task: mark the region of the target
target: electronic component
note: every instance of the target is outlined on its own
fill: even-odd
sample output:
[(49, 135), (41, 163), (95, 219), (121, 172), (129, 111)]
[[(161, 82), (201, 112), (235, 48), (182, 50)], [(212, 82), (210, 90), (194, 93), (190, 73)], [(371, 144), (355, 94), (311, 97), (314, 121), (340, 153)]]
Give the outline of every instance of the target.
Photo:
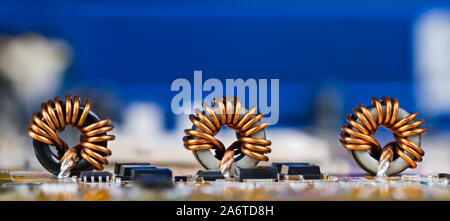
[(139, 176), (147, 174), (159, 174), (165, 176), (170, 176), (171, 180), (172, 178), (172, 172), (170, 169), (166, 168), (147, 167), (144, 167), (140, 168), (131, 168), (131, 173), (130, 178), (131, 180), (135, 180), (138, 179)]
[(116, 163), (118, 162), (115, 163), (114, 172), (116, 174), (120, 174), (121, 166), (124, 165), (151, 165), (151, 163), (141, 162), (130, 162)]
[(172, 176), (172, 172), (170, 169), (166, 168), (135, 168), (131, 170), (132, 172), (132, 177), (141, 187), (148, 188), (155, 188), (170, 187), (173, 185)]
[(445, 179), (445, 178), (449, 178), (449, 174), (445, 173), (439, 173), (438, 176), (438, 178)]
[[(240, 183), (228, 181), (203, 182), (203, 178), (198, 176), (199, 180), (190, 178), (190, 174), (185, 174), (189, 182), (178, 182), (175, 189), (166, 189), (163, 193), (154, 188), (162, 188), (174, 186), (170, 175), (158, 174), (152, 177), (147, 174), (142, 174), (133, 182), (121, 182), (120, 177), (107, 182), (102, 178), (103, 183), (98, 183), (95, 178), (91, 180), (91, 175), (87, 174), (85, 183), (80, 176), (71, 183), (69, 179), (60, 181), (54, 176), (46, 172), (10, 171), (0, 171), (0, 181), (1, 187), (0, 201), (7, 200), (149, 200), (264, 200), (408, 200), (435, 200), (446, 201), (450, 200), (449, 184), (447, 179), (438, 178), (438, 174), (425, 176), (413, 174), (391, 177), (384, 177), (376, 178), (368, 176), (331, 176), (327, 179), (313, 180), (307, 180), (301, 179), (301, 175), (284, 175), (283, 182), (275, 182), (271, 179), (247, 179)], [(187, 168), (180, 169), (174, 166), (173, 173), (184, 174)], [(191, 167), (192, 171), (198, 167)], [(146, 191), (149, 187), (153, 191)], [(279, 175), (281, 180), (282, 174)]]
[(217, 170), (198, 170), (197, 174), (197, 177), (203, 177), (203, 180), (206, 181), (214, 181), (218, 179), (225, 179), (225, 178), (221, 172)]
[[(111, 155), (111, 151), (107, 147), (107, 141), (115, 140), (115, 136), (106, 133), (113, 130), (115, 126), (109, 125), (110, 119), (101, 120), (90, 108), (91, 106), (88, 98), (83, 106), (80, 99), (76, 94), (73, 98), (66, 94), (64, 103), (59, 97), (55, 97), (53, 101), (44, 102), (41, 106), (41, 112), (34, 113), (28, 127), (28, 134), (33, 140), (33, 144), (36, 156), (43, 167), (53, 174), (59, 177), (66, 177), (70, 175), (77, 175), (82, 171), (91, 170), (95, 168), (102, 171), (104, 165), (108, 164), (106, 157)], [(78, 129), (81, 134), (81, 143), (73, 147), (69, 147), (57, 134), (64, 130), (67, 125)], [(49, 145), (57, 148), (57, 154), (54, 154), (50, 149)]]
[(317, 174), (321, 175), (321, 172), (319, 166), (311, 164), (283, 164), (282, 167), (281, 172), (285, 174), (292, 175), (299, 175)]
[(188, 178), (188, 176), (175, 176), (174, 179), (175, 182), (187, 182)]
[(301, 164), (305, 165), (309, 165), (309, 163), (303, 163), (297, 162), (299, 163), (293, 162), (272, 162), (272, 166), (276, 167), (279, 174), (280, 172), (281, 174), (281, 169), (283, 164), (294, 164), (303, 165)]
[[(151, 169), (157, 168), (153, 165), (121, 165), (120, 168), (120, 173), (118, 174), (124, 181), (131, 180), (132, 173), (132, 169), (141, 168), (153, 168)], [(117, 175), (116, 176), (117, 178)]]
[(266, 167), (246, 168), (236, 167), (236, 174), (235, 176), (236, 180), (240, 181), (240, 182), (244, 181), (259, 180), (267, 180), (278, 181), (278, 176), (277, 169), (273, 166), (268, 166)]
[(89, 182), (109, 182), (112, 177), (112, 175), (110, 172), (106, 171), (82, 171), (80, 175), (82, 181), (86, 183)]
[[(270, 147), (271, 141), (267, 140), (265, 134), (265, 129), (269, 124), (266, 122), (261, 124), (262, 113), (256, 114), (257, 108), (256, 106), (249, 110), (242, 106), (237, 97), (230, 99), (225, 96), (222, 98), (214, 98), (212, 107), (203, 102), (203, 107), (204, 111), (196, 111), (196, 115), (190, 115), (189, 118), (193, 124), (192, 128), (184, 130), (186, 135), (183, 139), (185, 149), (193, 151), (195, 157), (203, 167), (209, 170), (213, 170), (220, 169), (223, 174), (230, 172), (230, 175), (234, 175), (233, 165), (236, 166), (255, 167), (259, 161), (267, 161), (268, 157), (263, 155), (272, 152)], [(238, 140), (227, 148), (219, 140), (214, 137), (220, 130), (221, 126), (226, 126), (231, 129), (235, 130)], [(209, 149), (215, 149), (216, 156), (213, 156)], [(239, 158), (234, 156), (241, 153)]]
[(322, 177), (321, 171), (319, 166), (307, 163), (275, 163), (275, 165), (279, 167), (280, 174), (285, 175), (291, 176), (294, 175), (302, 175), (304, 179), (321, 179)]
[[(342, 131), (340, 135), (340, 141), (343, 147), (351, 151), (353, 157), (360, 167), (370, 174), (380, 176), (397, 174), (410, 167), (415, 169), (417, 165), (415, 161), (420, 162), (424, 153), (420, 146), (421, 144), (421, 136), (427, 130), (419, 127), (424, 124), (424, 120), (413, 120), (419, 115), (416, 113), (410, 114), (400, 107), (396, 98), (382, 97), (381, 102), (378, 98), (373, 97), (371, 106), (366, 107), (360, 104), (353, 110), (354, 114), (347, 114), (347, 124), (342, 126)], [(377, 140), (372, 136), (376, 134), (379, 125), (393, 132), (395, 141), (386, 145), (385, 147), (381, 147)], [(399, 156), (394, 160), (394, 152)]]
[(170, 180), (164, 177), (147, 174), (139, 177), (136, 181), (136, 183), (140, 186), (144, 188), (169, 188), (173, 186), (173, 184), (172, 180)]

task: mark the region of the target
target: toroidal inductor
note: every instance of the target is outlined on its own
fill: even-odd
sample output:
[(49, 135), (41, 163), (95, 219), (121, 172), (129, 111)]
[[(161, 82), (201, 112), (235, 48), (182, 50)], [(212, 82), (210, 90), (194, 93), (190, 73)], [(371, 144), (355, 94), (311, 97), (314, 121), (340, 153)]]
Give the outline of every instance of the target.
[[(183, 139), (185, 148), (192, 150), (196, 158), (204, 168), (211, 170), (220, 168), (223, 173), (226, 169), (231, 175), (233, 175), (236, 166), (247, 168), (255, 167), (259, 161), (267, 161), (268, 157), (263, 154), (272, 152), (269, 147), (272, 141), (266, 140), (265, 129), (269, 124), (259, 122), (263, 115), (262, 113), (256, 114), (257, 107), (255, 106), (249, 110), (242, 106), (238, 98), (230, 99), (225, 96), (222, 99), (218, 98), (214, 98), (212, 107), (205, 103), (202, 105), (205, 111), (195, 110), (196, 115), (190, 115), (189, 117), (193, 124), (192, 128), (184, 131), (186, 135)], [(226, 148), (223, 143), (214, 137), (220, 130), (222, 126), (226, 126), (231, 129), (236, 131), (237, 141)], [(215, 149), (215, 156), (211, 153), (210, 149)]]
[[(416, 168), (416, 161), (421, 163), (424, 152), (421, 148), (421, 136), (427, 130), (419, 127), (424, 124), (423, 120), (414, 120), (419, 115), (416, 113), (410, 114), (400, 107), (396, 98), (392, 98), (382, 97), (381, 102), (378, 98), (373, 97), (371, 106), (366, 107), (360, 104), (353, 110), (354, 114), (347, 114), (347, 124), (342, 127), (342, 131), (340, 135), (340, 141), (343, 146), (351, 151), (353, 157), (360, 167), (372, 175), (396, 175), (409, 167)], [(376, 134), (378, 126), (382, 126), (393, 133), (395, 141), (388, 144), (383, 148), (380, 145), (372, 136)]]
[[(111, 151), (107, 147), (107, 141), (114, 140), (115, 136), (106, 133), (113, 130), (114, 126), (109, 124), (111, 120), (107, 119), (101, 120), (91, 109), (90, 101), (86, 98), (85, 105), (81, 104), (80, 98), (76, 95), (73, 98), (68, 94), (62, 102), (58, 96), (53, 99), (41, 104), (41, 112), (37, 112), (33, 113), (32, 118), (28, 126), (28, 134), (33, 140), (33, 144), (36, 156), (43, 167), (53, 174), (57, 175), (62, 173), (62, 168), (69, 171), (66, 176), (70, 174), (77, 175), (82, 171), (95, 169), (102, 170), (104, 165), (108, 164), (107, 156), (111, 155)], [(63, 132), (66, 126), (71, 126), (79, 130), (81, 134), (80, 139), (80, 144), (70, 148), (58, 135), (58, 132)], [(56, 147), (57, 153), (51, 151), (50, 146)]]

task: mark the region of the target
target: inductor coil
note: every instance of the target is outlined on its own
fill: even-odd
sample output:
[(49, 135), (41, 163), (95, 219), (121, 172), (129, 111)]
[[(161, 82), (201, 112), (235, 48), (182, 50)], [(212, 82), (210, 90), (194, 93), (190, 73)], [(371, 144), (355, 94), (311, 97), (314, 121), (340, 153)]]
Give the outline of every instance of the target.
[[(91, 109), (90, 101), (87, 98), (83, 106), (80, 99), (76, 94), (73, 98), (67, 94), (63, 102), (58, 96), (47, 102), (42, 103), (40, 112), (33, 113), (32, 118), (28, 126), (28, 134), (33, 140), (33, 144), (36, 156), (43, 167), (52, 173), (56, 175), (60, 172), (61, 162), (70, 158), (75, 162), (70, 174), (77, 175), (82, 171), (95, 169), (102, 170), (104, 165), (108, 164), (106, 157), (113, 153), (107, 147), (107, 141), (115, 140), (115, 136), (106, 133), (113, 130), (114, 126), (110, 124), (110, 119), (105, 119), (101, 120)], [(58, 132), (64, 131), (67, 126), (71, 126), (79, 130), (81, 134), (80, 139), (80, 144), (70, 147), (58, 136)], [(56, 147), (57, 153), (51, 151), (50, 146)]]
[[(352, 156), (359, 166), (370, 174), (375, 175), (382, 160), (387, 160), (392, 161), (385, 175), (395, 175), (410, 167), (416, 168), (417, 162), (421, 162), (425, 153), (421, 147), (421, 136), (427, 130), (419, 127), (424, 124), (424, 120), (414, 120), (419, 115), (416, 113), (410, 114), (400, 107), (396, 98), (392, 98), (382, 97), (381, 102), (378, 98), (373, 97), (371, 106), (366, 107), (360, 104), (352, 110), (354, 114), (348, 114), (346, 118), (348, 123), (342, 127), (342, 131), (340, 135), (340, 142), (342, 146), (351, 151)], [(387, 144), (383, 149), (373, 135), (375, 135), (379, 126), (386, 128), (393, 133), (395, 141)]]
[[(243, 168), (252, 168), (256, 166), (259, 161), (268, 161), (269, 158), (264, 154), (271, 153), (270, 147), (271, 141), (267, 140), (264, 129), (270, 124), (259, 122), (263, 116), (263, 113), (255, 114), (258, 108), (255, 106), (249, 110), (242, 106), (238, 98), (230, 99), (225, 96), (222, 99), (218, 98), (214, 98), (212, 107), (203, 102), (203, 111), (196, 109), (196, 115), (190, 115), (189, 117), (193, 125), (191, 129), (184, 130), (186, 135), (183, 139), (185, 149), (192, 150), (195, 157), (205, 169), (213, 170), (225, 166), (230, 169), (230, 174), (233, 175), (237, 165)], [(224, 126), (236, 131), (237, 140), (227, 148), (219, 140), (214, 137), (220, 130)], [(211, 149), (214, 149), (215, 155), (212, 154)]]

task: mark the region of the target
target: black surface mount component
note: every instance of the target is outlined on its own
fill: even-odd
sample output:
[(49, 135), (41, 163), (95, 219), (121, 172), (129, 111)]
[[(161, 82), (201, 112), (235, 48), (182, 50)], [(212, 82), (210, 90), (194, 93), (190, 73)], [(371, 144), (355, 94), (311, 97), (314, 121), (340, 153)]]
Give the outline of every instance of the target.
[(175, 176), (174, 178), (175, 182), (187, 182), (187, 178), (188, 180), (187, 176)]
[(135, 168), (133, 169), (132, 170), (132, 177), (138, 184), (140, 186), (144, 188), (163, 188), (172, 187), (173, 185), (172, 176), (172, 172), (170, 169), (166, 168)]
[(221, 172), (217, 170), (198, 170), (196, 175), (198, 176), (196, 177), (203, 177), (203, 180), (206, 181), (214, 181), (218, 179), (225, 179), (225, 178)]
[(132, 170), (135, 169), (141, 168), (148, 169), (154, 169), (157, 167), (153, 165), (121, 165), (120, 169), (120, 173), (117, 175), (119, 176), (123, 179), (121, 180), (131, 180), (132, 178)]
[(278, 177), (277, 168), (273, 166), (266, 166), (268, 167), (264, 167), (246, 168), (236, 167), (236, 173), (235, 177), (239, 182), (250, 180), (271, 180), (278, 181)]
[(106, 171), (82, 171), (80, 175), (82, 181), (89, 182), (101, 182), (99, 181), (105, 182), (111, 179), (112, 178), (112, 174), (110, 172)]
[(273, 162), (272, 165), (273, 166), (277, 168), (278, 173), (281, 173), (282, 165), (285, 164), (292, 164), (305, 165), (309, 165), (309, 163), (303, 163), (287, 162)]
[(151, 163), (143, 162), (124, 162), (122, 163), (115, 163), (114, 172), (115, 174), (119, 174), (121, 169), (121, 166), (124, 165), (151, 165)]
[(438, 176), (438, 178), (445, 179), (445, 178), (449, 178), (449, 174), (445, 173), (439, 173)]
[(304, 179), (321, 179), (322, 177), (321, 171), (319, 166), (307, 163), (299, 163), (289, 162), (287, 163), (272, 163), (272, 165), (276, 166), (280, 174), (280, 176), (289, 175), (302, 175)]
[(133, 180), (137, 180), (141, 175), (154, 174), (158, 175), (159, 176), (165, 176), (170, 177), (171, 180), (172, 178), (172, 172), (170, 169), (166, 168), (158, 168), (155, 167), (151, 168), (132, 168), (131, 171), (130, 179)]

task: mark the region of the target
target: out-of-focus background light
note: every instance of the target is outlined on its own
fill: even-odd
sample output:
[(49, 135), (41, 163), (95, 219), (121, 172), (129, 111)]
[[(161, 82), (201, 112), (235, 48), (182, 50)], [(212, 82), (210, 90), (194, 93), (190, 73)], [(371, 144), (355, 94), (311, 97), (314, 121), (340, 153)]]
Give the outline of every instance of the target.
[[(164, 164), (198, 165), (190, 152), (184, 149), (182, 144), (183, 130), (191, 126), (186, 115), (174, 115), (171, 111), (171, 99), (177, 93), (170, 90), (171, 82), (178, 78), (186, 78), (192, 82), (194, 70), (203, 70), (203, 79), (214, 78), (220, 79), (280, 79), (279, 122), (266, 130), (268, 138), (273, 141), (270, 161), (303, 161), (319, 164), (326, 173), (352, 173), (361, 171), (352, 161), (346, 150), (339, 145), (338, 136), (345, 117), (358, 103), (369, 104), (372, 96), (397, 97), (402, 108), (412, 112), (418, 112), (429, 132), (423, 137), (424, 160), (413, 173), (436, 173), (450, 168), (450, 2), (437, 0), (415, 1), (278, 1), (271, 0), (255, 1), (122, 1), (84, 1), (42, 1), (4, 0), (0, 6), (0, 168), (41, 168), (34, 155), (30, 138), (26, 134), (26, 126), (31, 115), (46, 100), (69, 93), (91, 98), (95, 112), (114, 120), (116, 140), (109, 144), (113, 152), (112, 161), (141, 160)], [(228, 146), (235, 139), (232, 132), (224, 130), (219, 136)], [(377, 136), (384, 145), (393, 138), (388, 131), (381, 130)]]

